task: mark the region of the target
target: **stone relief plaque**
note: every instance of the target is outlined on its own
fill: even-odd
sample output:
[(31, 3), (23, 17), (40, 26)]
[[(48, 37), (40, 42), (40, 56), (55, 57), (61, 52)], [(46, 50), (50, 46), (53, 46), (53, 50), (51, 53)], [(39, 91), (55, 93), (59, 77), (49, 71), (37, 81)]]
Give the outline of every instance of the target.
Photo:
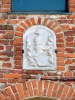
[(27, 30), (26, 31), (23, 36), (23, 51), (24, 49), (23, 58), (23, 69), (31, 70), (30, 69), (34, 70), (38, 69), (36, 70), (50, 70), (48, 69), (53, 70), (57, 69), (56, 68), (56, 55), (55, 51), (56, 47), (56, 37), (54, 32), (50, 29), (44, 26), (40, 25), (36, 25), (31, 27)]

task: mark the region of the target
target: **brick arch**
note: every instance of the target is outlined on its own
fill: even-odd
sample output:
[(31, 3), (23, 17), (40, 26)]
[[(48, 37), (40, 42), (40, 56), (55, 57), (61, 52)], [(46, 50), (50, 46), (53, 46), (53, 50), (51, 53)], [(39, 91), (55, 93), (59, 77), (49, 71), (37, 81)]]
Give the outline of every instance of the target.
[(39, 80), (28, 80), (30, 81), (25, 81), (25, 83), (18, 83), (15, 85), (9, 86), (4, 89), (1, 91), (0, 92), (0, 100), (24, 100), (28, 98), (41, 97), (46, 97), (55, 99), (60, 100), (75, 100), (75, 93), (74, 88), (73, 88), (70, 86), (66, 85), (62, 83), (49, 81), (44, 80), (46, 81), (41, 80), (43, 81)]
[[(49, 28), (53, 31), (54, 31), (54, 32), (56, 36), (56, 40), (58, 51), (58, 52), (57, 56), (62, 58), (63, 59), (62, 57), (64, 57), (64, 49), (63, 49), (65, 45), (64, 42), (64, 33), (61, 27), (53, 20), (49, 18), (41, 17), (36, 16), (38, 17), (34, 17), (27, 19), (26, 19), (20, 22), (17, 27), (15, 33), (14, 43), (15, 47), (14, 45), (15, 52), (14, 61), (14, 68), (18, 69), (22, 69), (22, 44), (23, 38), (22, 37), (24, 32), (29, 28), (34, 25), (43, 25)], [(58, 65), (57, 70), (65, 70), (64, 63), (65, 62), (61, 62), (59, 61), (60, 59), (57, 61), (57, 67)], [(59, 39), (60, 36), (61, 39)], [(58, 66), (61, 65), (61, 67)], [(16, 60), (17, 58), (17, 62)], [(59, 54), (60, 53), (62, 54)]]

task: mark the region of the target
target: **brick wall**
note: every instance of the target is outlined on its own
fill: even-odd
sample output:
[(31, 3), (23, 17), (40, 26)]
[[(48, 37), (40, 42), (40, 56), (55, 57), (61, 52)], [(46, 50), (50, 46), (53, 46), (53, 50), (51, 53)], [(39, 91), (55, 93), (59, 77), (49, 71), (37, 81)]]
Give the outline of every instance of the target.
[[(14, 14), (10, 14), (7, 12), (10, 12), (10, 8), (11, 4), (10, 5), (10, 0), (0, 0), (0, 44), (0, 88), (1, 90), (0, 95), (0, 99), (3, 100), (21, 100), (27, 98), (38, 96), (46, 96), (51, 98), (55, 98), (61, 100), (75, 100), (75, 42), (75, 13), (74, 15), (75, 9), (75, 0), (69, 0), (68, 3), (69, 8), (69, 12), (73, 12), (71, 14), (61, 15), (37, 15)], [(58, 51), (56, 57), (57, 55), (57, 69), (54, 71), (46, 71), (38, 70), (40, 71), (34, 70), (36, 71), (32, 70), (28, 71), (29, 70), (23, 70), (22, 61), (22, 49), (23, 33), (30, 27), (34, 25), (43, 25), (49, 28), (55, 32), (56, 37), (57, 51)]]

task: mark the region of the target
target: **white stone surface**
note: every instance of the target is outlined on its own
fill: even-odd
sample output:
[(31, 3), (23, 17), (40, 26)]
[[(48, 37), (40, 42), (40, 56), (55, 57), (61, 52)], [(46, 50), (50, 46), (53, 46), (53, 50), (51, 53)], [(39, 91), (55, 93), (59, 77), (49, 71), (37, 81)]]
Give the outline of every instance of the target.
[(36, 25), (31, 27), (27, 30), (26, 31), (23, 36), (23, 51), (24, 49), (23, 58), (23, 69), (32, 70), (55, 70), (56, 68), (56, 56), (55, 52), (56, 46), (56, 37), (54, 32), (50, 29), (44, 26), (40, 25)]

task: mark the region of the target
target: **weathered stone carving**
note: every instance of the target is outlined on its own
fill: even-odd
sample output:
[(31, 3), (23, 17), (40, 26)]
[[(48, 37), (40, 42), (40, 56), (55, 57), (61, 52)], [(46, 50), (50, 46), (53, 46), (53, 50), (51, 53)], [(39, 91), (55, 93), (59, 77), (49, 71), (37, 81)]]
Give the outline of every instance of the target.
[(24, 60), (23, 64), (24, 68), (33, 69), (41, 69), (39, 68), (44, 69), (42, 70), (49, 68), (47, 69), (51, 68), (49, 69), (54, 69), (56, 65), (56, 61), (55, 61), (56, 59), (55, 52), (54, 52), (56, 47), (56, 43), (55, 36), (53, 32), (54, 31), (52, 31), (46, 27), (44, 26), (43, 26), (38, 25), (34, 26), (27, 30), (28, 31), (24, 34), (23, 41), (24, 39), (23, 49), (25, 49), (25, 53), (23, 55)]

